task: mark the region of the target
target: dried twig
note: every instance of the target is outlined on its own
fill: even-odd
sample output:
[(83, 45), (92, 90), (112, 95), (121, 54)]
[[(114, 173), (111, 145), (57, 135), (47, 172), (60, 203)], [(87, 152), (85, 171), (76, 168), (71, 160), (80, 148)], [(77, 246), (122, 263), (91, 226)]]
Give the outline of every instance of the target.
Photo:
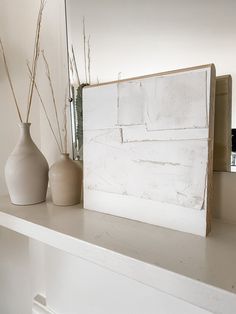
[(70, 71), (72, 75), (73, 78), (74, 76), (74, 72), (73, 63), (71, 58), (69, 58), (69, 63)]
[(44, 8), (45, 2), (44, 0), (41, 0), (39, 9), (37, 22), (35, 39), (32, 66), (31, 72), (32, 74), (30, 81), (28, 99), (27, 114), (26, 118), (26, 122), (28, 122), (31, 108), (32, 104), (33, 93), (35, 84), (34, 84), (36, 76), (37, 66), (40, 50), (39, 44), (40, 36), (41, 25), (42, 17), (42, 13)]
[(83, 43), (84, 57), (84, 61), (85, 77), (85, 78), (86, 83), (85, 81), (86, 85), (88, 82), (87, 67), (87, 61), (86, 46), (86, 36), (85, 23), (85, 19), (83, 16)]
[(117, 79), (118, 83), (121, 79), (122, 72), (118, 72)]
[(18, 103), (16, 97), (13, 85), (10, 74), (7, 62), (4, 48), (1, 38), (0, 39), (0, 44), (2, 52), (2, 53), (4, 64), (5, 69), (10, 86), (13, 96), (17, 111), (20, 121), (21, 123), (22, 121), (22, 119)]
[[(41, 104), (43, 109), (48, 123), (52, 133), (57, 145), (60, 152), (61, 153), (62, 153), (58, 140), (54, 131), (52, 125), (50, 121), (49, 116), (48, 114), (42, 98), (36, 83), (36, 79), (34, 82), (34, 85), (39, 98)], [(32, 79), (32, 73), (28, 62), (27, 61), (27, 65), (30, 76)]]
[(80, 81), (79, 75), (78, 73), (78, 69), (75, 57), (73, 45), (71, 47), (72, 53), (73, 67), (75, 70), (77, 81), (79, 86), (81, 84)]
[(63, 120), (64, 124), (63, 130), (64, 132), (64, 153), (67, 153), (67, 97), (68, 99), (67, 94), (67, 90), (65, 94), (64, 107), (63, 114), (64, 122)]
[(50, 71), (49, 65), (45, 56), (44, 51), (42, 51), (42, 54), (45, 65), (46, 73), (49, 83), (52, 97), (54, 108), (56, 119), (58, 132), (60, 143), (61, 151), (63, 151), (63, 147), (62, 140), (61, 132), (59, 122), (57, 106), (56, 102), (55, 95), (52, 83)]
[(91, 59), (90, 44), (90, 35), (87, 42), (88, 52), (88, 81), (89, 79), (88, 83), (91, 84)]

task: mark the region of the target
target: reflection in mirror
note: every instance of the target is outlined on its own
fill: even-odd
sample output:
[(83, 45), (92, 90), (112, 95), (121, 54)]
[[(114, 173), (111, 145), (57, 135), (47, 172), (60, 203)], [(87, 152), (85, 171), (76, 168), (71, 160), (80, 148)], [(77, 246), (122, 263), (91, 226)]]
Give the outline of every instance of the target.
[(225, 75), (216, 78), (215, 108), (215, 117), (214, 140), (214, 162), (213, 167), (214, 171), (230, 171), (231, 165), (231, 114), (232, 92), (232, 79), (230, 75)]
[[(214, 167), (215, 171), (231, 171), (231, 136), (231, 100), (235, 98), (235, 90), (232, 91), (231, 77), (225, 74), (230, 73), (234, 80), (236, 66), (235, 61), (231, 56), (236, 49), (236, 45), (232, 40), (232, 34), (236, 28), (234, 14), (236, 2), (229, 1), (227, 7), (223, 1), (212, 7), (212, 1), (208, 0), (204, 1), (183, 0), (181, 6), (171, 0), (163, 1), (159, 0), (143, 1), (129, 0), (123, 5), (116, 0), (106, 0), (102, 1), (92, 0), (85, 1), (79, 0), (65, 0), (67, 9), (68, 41), (68, 49), (70, 56), (70, 74), (73, 100), (72, 107), (74, 159), (82, 159), (82, 89), (78, 90), (78, 83), (89, 83), (85, 68), (88, 67), (88, 50), (91, 50), (91, 84), (102, 82), (134, 77), (204, 64), (214, 62), (218, 75), (225, 75), (218, 77), (216, 91), (216, 99), (215, 150)], [(233, 111), (232, 120), (236, 119)], [(83, 16), (86, 20), (83, 26)], [(188, 18), (195, 15), (195, 19)]]
[(231, 170), (232, 172), (236, 172), (236, 129), (232, 129), (232, 148), (231, 163)]

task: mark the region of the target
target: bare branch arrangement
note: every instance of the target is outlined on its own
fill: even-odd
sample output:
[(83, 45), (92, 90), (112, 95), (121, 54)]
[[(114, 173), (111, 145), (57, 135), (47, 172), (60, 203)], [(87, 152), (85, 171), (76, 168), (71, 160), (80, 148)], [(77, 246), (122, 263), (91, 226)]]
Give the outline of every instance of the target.
[(66, 89), (64, 102), (63, 115), (63, 124), (64, 140), (64, 152), (67, 153), (67, 133), (68, 135), (67, 128), (67, 103), (68, 99), (67, 95), (67, 91)]
[(47, 76), (50, 87), (51, 93), (54, 109), (56, 119), (57, 127), (59, 137), (60, 145), (63, 152), (63, 148), (62, 139), (60, 127), (58, 113), (58, 107), (56, 101), (55, 95), (52, 83), (50, 71), (49, 65), (46, 58), (43, 50), (42, 49), (42, 54), (45, 66), (46, 72), (46, 76)]
[(87, 65), (87, 61), (86, 46), (86, 36), (85, 23), (85, 19), (83, 16), (83, 43), (84, 59), (85, 75), (86, 84), (88, 82), (88, 78), (87, 71), (88, 73)]
[(73, 45), (72, 48), (72, 61), (70, 58), (71, 66), (72, 74), (75, 68), (75, 71), (78, 84), (79, 85), (81, 85), (79, 76), (78, 71), (77, 63), (76, 62), (74, 50)]
[[(58, 148), (60, 152), (61, 153), (62, 153), (61, 148), (55, 133), (51, 122), (48, 114), (44, 103), (41, 95), (38, 88), (36, 81), (33, 83), (35, 84), (35, 88), (41, 104), (47, 121), (49, 125), (51, 131), (56, 142)], [(27, 64), (28, 70), (30, 74), (31, 78), (32, 76), (32, 74), (29, 64)]]
[(15, 104), (20, 121), (21, 123), (22, 121), (22, 119), (18, 103), (15, 93), (13, 85), (9, 71), (8, 65), (6, 59), (5, 52), (1, 38), (0, 37), (0, 42), (2, 53), (4, 64), (5, 69), (10, 86), (13, 96)]
[[(36, 28), (34, 47), (32, 64), (30, 68), (31, 76), (30, 74), (30, 79), (28, 95), (27, 106), (26, 119), (26, 123), (28, 123), (31, 109), (32, 105), (33, 94), (35, 85), (35, 81), (36, 77), (38, 60), (40, 52), (40, 36), (42, 17), (43, 12), (45, 4), (45, 0), (40, 0), (40, 4), (38, 14)], [(22, 115), (20, 111), (20, 107), (15, 92), (8, 65), (4, 48), (2, 41), (0, 37), (0, 45), (2, 56), (7, 77), (13, 97), (17, 112), (20, 122), (23, 122)]]
[(45, 1), (43, 0), (41, 0), (40, 6), (37, 23), (35, 40), (34, 51), (32, 65), (32, 79), (30, 80), (29, 91), (28, 104), (27, 111), (27, 115), (26, 122), (28, 122), (29, 118), (30, 110), (31, 110), (33, 94), (34, 90), (34, 83), (35, 81), (37, 68), (38, 60), (40, 52), (40, 41), (39, 43), (40, 37), (41, 23), (42, 19), (42, 15), (45, 3)]
[(88, 54), (87, 52), (88, 56), (88, 83), (90, 86), (91, 82), (91, 58), (90, 53), (91, 55), (90, 46), (90, 35), (87, 42), (87, 46)]
[[(76, 159), (82, 160), (83, 152), (83, 116), (82, 93), (83, 87), (91, 84), (91, 57), (90, 34), (88, 37), (86, 33), (86, 28), (85, 17), (83, 17), (82, 24), (82, 55), (81, 60), (82, 62), (81, 67), (82, 71), (80, 73), (77, 64), (78, 56), (79, 55), (75, 56), (74, 48), (71, 44), (71, 50), (68, 54), (70, 74), (70, 85), (72, 97), (72, 104), (71, 108), (73, 123), (74, 140), (73, 141), (73, 154)], [(82, 80), (81, 76), (84, 71), (84, 76)]]
[[(37, 93), (44, 112), (47, 121), (49, 125), (51, 131), (60, 153), (67, 153), (67, 138), (68, 134), (67, 125), (67, 104), (68, 98), (67, 91), (66, 89), (63, 111), (63, 120), (62, 127), (61, 129), (60, 127), (60, 123), (58, 111), (58, 107), (56, 99), (53, 85), (51, 77), (51, 73), (50, 69), (49, 64), (45, 55), (44, 51), (41, 51), (42, 55), (45, 66), (45, 73), (48, 80), (49, 85), (52, 99), (53, 106), (56, 122), (57, 127), (57, 131), (55, 131), (53, 127), (47, 110), (42, 97), (39, 91), (39, 89), (37, 85), (36, 80), (34, 80), (34, 85)], [(31, 77), (32, 79), (33, 74), (28, 64), (28, 70)], [(62, 139), (62, 133), (63, 131), (63, 142)], [(58, 136), (55, 134), (58, 133)], [(62, 132), (61, 131), (62, 128)]]
[(69, 58), (70, 66), (70, 70), (73, 78), (75, 75), (76, 81), (76, 85), (80, 86), (89, 85), (91, 84), (91, 53), (90, 38), (90, 34), (87, 38), (86, 31), (85, 17), (83, 17), (83, 22), (82, 20), (83, 28), (83, 55), (84, 75), (85, 81), (82, 83), (80, 78), (77, 64), (73, 45), (71, 47), (71, 57)]

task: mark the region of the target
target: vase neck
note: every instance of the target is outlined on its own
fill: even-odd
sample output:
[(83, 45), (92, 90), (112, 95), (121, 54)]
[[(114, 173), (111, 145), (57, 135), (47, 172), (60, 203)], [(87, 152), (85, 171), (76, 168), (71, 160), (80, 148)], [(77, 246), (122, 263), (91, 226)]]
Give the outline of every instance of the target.
[(18, 126), (19, 124), (20, 132), (20, 137), (21, 139), (25, 139), (26, 138), (31, 139), (30, 130), (31, 123), (19, 123)]

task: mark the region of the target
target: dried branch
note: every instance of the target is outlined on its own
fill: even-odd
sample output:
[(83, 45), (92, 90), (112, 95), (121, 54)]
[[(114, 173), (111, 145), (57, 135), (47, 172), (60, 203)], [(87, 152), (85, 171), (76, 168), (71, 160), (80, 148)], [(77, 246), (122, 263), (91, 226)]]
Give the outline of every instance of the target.
[(85, 80), (86, 82), (85, 81), (86, 85), (88, 82), (87, 67), (87, 62), (86, 47), (86, 34), (85, 23), (85, 19), (83, 16), (83, 44), (84, 56), (84, 60), (85, 76)]
[(42, 15), (45, 3), (45, 1), (43, 0), (41, 0), (39, 9), (37, 22), (35, 39), (34, 48), (33, 58), (31, 71), (32, 75), (30, 81), (28, 99), (27, 114), (26, 118), (26, 122), (28, 123), (30, 112), (32, 104), (33, 92), (34, 90), (36, 74), (37, 70), (37, 66), (40, 50), (40, 33), (41, 27)]
[(69, 61), (70, 71), (72, 75), (73, 78), (74, 74), (73, 62), (71, 58), (69, 58)]
[(87, 45), (88, 49), (87, 48), (88, 54), (88, 76), (89, 82), (87, 83), (91, 84), (91, 59), (90, 44), (90, 35), (87, 42)]
[(63, 127), (64, 135), (64, 153), (67, 153), (67, 90), (65, 94), (64, 107), (63, 113), (64, 123), (64, 129)]
[(50, 87), (52, 97), (54, 108), (56, 119), (57, 126), (58, 132), (60, 143), (61, 151), (63, 151), (63, 147), (62, 140), (61, 132), (59, 122), (57, 106), (56, 102), (55, 95), (52, 83), (50, 71), (49, 65), (45, 56), (44, 51), (42, 51), (42, 54), (45, 65), (46, 73), (46, 75), (48, 79)]
[[(52, 125), (50, 121), (49, 116), (46, 109), (45, 105), (43, 101), (35, 80), (34, 83), (35, 88), (39, 98), (41, 104), (46, 118), (52, 133), (57, 145), (60, 152), (61, 153), (62, 153), (58, 140), (54, 131)], [(32, 73), (28, 62), (27, 61), (27, 65), (30, 76), (32, 79)]]
[(119, 82), (121, 79), (122, 72), (118, 72), (118, 73), (117, 77), (118, 75), (117, 81)]
[(16, 107), (17, 111), (20, 121), (21, 123), (22, 121), (22, 119), (18, 103), (16, 97), (13, 85), (10, 74), (9, 69), (7, 62), (4, 48), (1, 38), (0, 39), (0, 44), (3, 58), (4, 64), (5, 69), (10, 86), (14, 100)]
[(79, 86), (81, 84), (80, 81), (79, 75), (78, 73), (78, 69), (75, 57), (73, 45), (71, 47), (72, 53), (73, 67), (75, 70), (77, 81)]

